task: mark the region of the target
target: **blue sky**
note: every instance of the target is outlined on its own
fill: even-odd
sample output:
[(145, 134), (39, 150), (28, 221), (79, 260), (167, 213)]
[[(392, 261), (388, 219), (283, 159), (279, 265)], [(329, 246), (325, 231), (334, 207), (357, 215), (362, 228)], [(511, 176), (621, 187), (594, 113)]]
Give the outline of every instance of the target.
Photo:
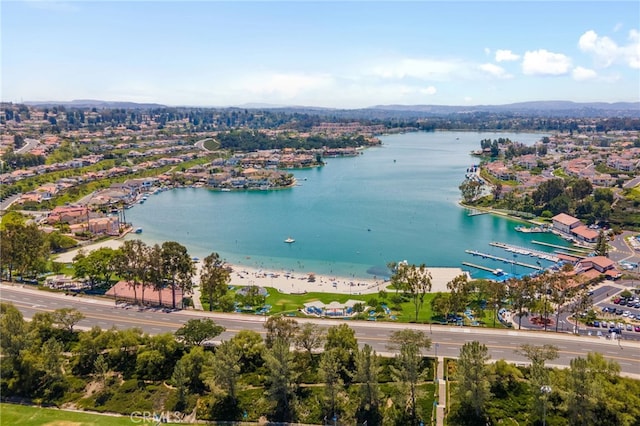
[(383, 104), (491, 105), (540, 100), (570, 100), (578, 102), (640, 101), (640, 2), (548, 1), (390, 2), (344, 1), (340, 2), (156, 1), (96, 1), (1, 0), (1, 39), (2, 100), (12, 102), (85, 99), (154, 102), (170, 105), (219, 106), (259, 103), (347, 108), (357, 108)]

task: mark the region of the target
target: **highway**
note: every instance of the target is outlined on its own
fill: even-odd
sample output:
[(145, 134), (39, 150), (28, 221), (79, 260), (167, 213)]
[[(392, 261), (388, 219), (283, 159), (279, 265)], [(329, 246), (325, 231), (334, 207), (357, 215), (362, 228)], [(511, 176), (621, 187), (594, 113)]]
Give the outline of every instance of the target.
[[(526, 359), (514, 352), (519, 346), (526, 343), (539, 345), (552, 344), (559, 348), (559, 358), (547, 364), (551, 366), (568, 366), (571, 359), (581, 356), (585, 357), (588, 352), (598, 352), (608, 359), (614, 360), (619, 364), (624, 375), (640, 379), (640, 342), (611, 340), (594, 336), (574, 336), (570, 334), (519, 330), (497, 330), (484, 328), (390, 323), (386, 322), (348, 321), (348, 325), (354, 329), (359, 343), (371, 345), (379, 354), (390, 354), (386, 346), (391, 332), (409, 327), (423, 330), (433, 340), (432, 348), (426, 355), (433, 356), (456, 357), (462, 345), (476, 339), (487, 346), (492, 360), (502, 359), (517, 363), (526, 363)], [(150, 334), (173, 332), (191, 318), (209, 317), (227, 329), (218, 340), (228, 340), (236, 332), (247, 329), (264, 334), (263, 324), (266, 318), (252, 315), (212, 313), (197, 311), (179, 311), (167, 313), (161, 311), (143, 310), (133, 307), (127, 309), (115, 306), (112, 301), (97, 298), (73, 296), (36, 290), (31, 288), (1, 284), (0, 289), (0, 299), (4, 302), (12, 302), (28, 320), (37, 312), (52, 311), (63, 307), (76, 308), (86, 316), (77, 326), (84, 328), (99, 326), (104, 329), (115, 327), (119, 329), (138, 327)], [(310, 321), (328, 327), (346, 322), (341, 320), (307, 319), (297, 319), (300, 324)]]

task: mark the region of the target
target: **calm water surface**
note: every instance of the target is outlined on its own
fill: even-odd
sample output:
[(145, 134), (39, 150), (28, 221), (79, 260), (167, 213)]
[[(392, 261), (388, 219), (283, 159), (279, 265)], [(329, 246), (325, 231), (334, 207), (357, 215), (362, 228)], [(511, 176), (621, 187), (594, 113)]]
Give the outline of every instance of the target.
[[(465, 254), (465, 248), (506, 257), (513, 255), (488, 245), (492, 240), (551, 251), (541, 246), (533, 246), (530, 241), (535, 240), (567, 245), (552, 234), (522, 234), (514, 231), (515, 221), (491, 215), (468, 216), (468, 211), (457, 204), (460, 198), (459, 186), (468, 167), (478, 161), (468, 153), (480, 146), (480, 139), (505, 137), (528, 144), (540, 140), (543, 135), (518, 133), (434, 132), (382, 136), (382, 147), (368, 149), (360, 156), (353, 158), (328, 158), (326, 167), (293, 171), (300, 185), (286, 190), (245, 192), (220, 192), (203, 189), (178, 189), (150, 196), (145, 203), (126, 211), (126, 220), (143, 229), (143, 233), (129, 238), (140, 238), (148, 243), (177, 241), (188, 247), (190, 254), (201, 258), (214, 251), (231, 263), (262, 267), (273, 270), (281, 269), (360, 277), (379, 276), (388, 262), (402, 260), (432, 266), (462, 267), (461, 262), (466, 261), (519, 274), (531, 271), (521, 267), (512, 268), (502, 263)], [(476, 278), (492, 274), (464, 267)], [(288, 236), (296, 239), (294, 244), (283, 243)], [(536, 263), (534, 258), (521, 259), (529, 263)]]

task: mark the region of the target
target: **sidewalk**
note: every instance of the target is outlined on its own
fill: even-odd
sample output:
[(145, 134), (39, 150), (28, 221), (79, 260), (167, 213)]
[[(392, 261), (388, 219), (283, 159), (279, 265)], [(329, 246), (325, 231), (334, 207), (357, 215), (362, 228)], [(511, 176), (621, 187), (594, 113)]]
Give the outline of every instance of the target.
[(444, 426), (444, 421), (446, 416), (447, 408), (447, 382), (444, 376), (444, 363), (445, 365), (444, 357), (437, 357), (436, 385), (438, 386), (438, 396), (436, 408), (436, 426)]

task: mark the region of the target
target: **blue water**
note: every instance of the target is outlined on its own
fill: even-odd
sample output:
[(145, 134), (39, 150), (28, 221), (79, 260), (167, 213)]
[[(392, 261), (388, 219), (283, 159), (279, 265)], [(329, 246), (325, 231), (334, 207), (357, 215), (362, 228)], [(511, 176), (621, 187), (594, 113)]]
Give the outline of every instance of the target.
[[(509, 258), (513, 255), (488, 245), (492, 240), (549, 251), (542, 246), (532, 246), (531, 239), (565, 245), (562, 240), (551, 234), (525, 234), (514, 231), (516, 221), (492, 215), (468, 216), (468, 211), (457, 204), (460, 198), (459, 186), (468, 167), (478, 161), (468, 153), (479, 148), (481, 139), (503, 137), (529, 144), (541, 139), (543, 134), (527, 134), (460, 132), (421, 133), (381, 136), (383, 146), (366, 150), (356, 158), (329, 158), (325, 167), (293, 171), (300, 186), (277, 191), (225, 192), (188, 188), (162, 192), (126, 212), (127, 221), (144, 230), (142, 234), (131, 236), (149, 242), (178, 241), (187, 247), (192, 256), (203, 257), (214, 251), (229, 262), (275, 270), (289, 270), (359, 277), (381, 276), (387, 262), (405, 260), (411, 263), (433, 266), (460, 267), (463, 261), (502, 269), (508, 273), (521, 274), (532, 270), (465, 254), (465, 248)], [(488, 277), (491, 273), (464, 267), (475, 277)], [(288, 236), (297, 240), (292, 244), (283, 243)], [(535, 264), (535, 258), (518, 260)]]

